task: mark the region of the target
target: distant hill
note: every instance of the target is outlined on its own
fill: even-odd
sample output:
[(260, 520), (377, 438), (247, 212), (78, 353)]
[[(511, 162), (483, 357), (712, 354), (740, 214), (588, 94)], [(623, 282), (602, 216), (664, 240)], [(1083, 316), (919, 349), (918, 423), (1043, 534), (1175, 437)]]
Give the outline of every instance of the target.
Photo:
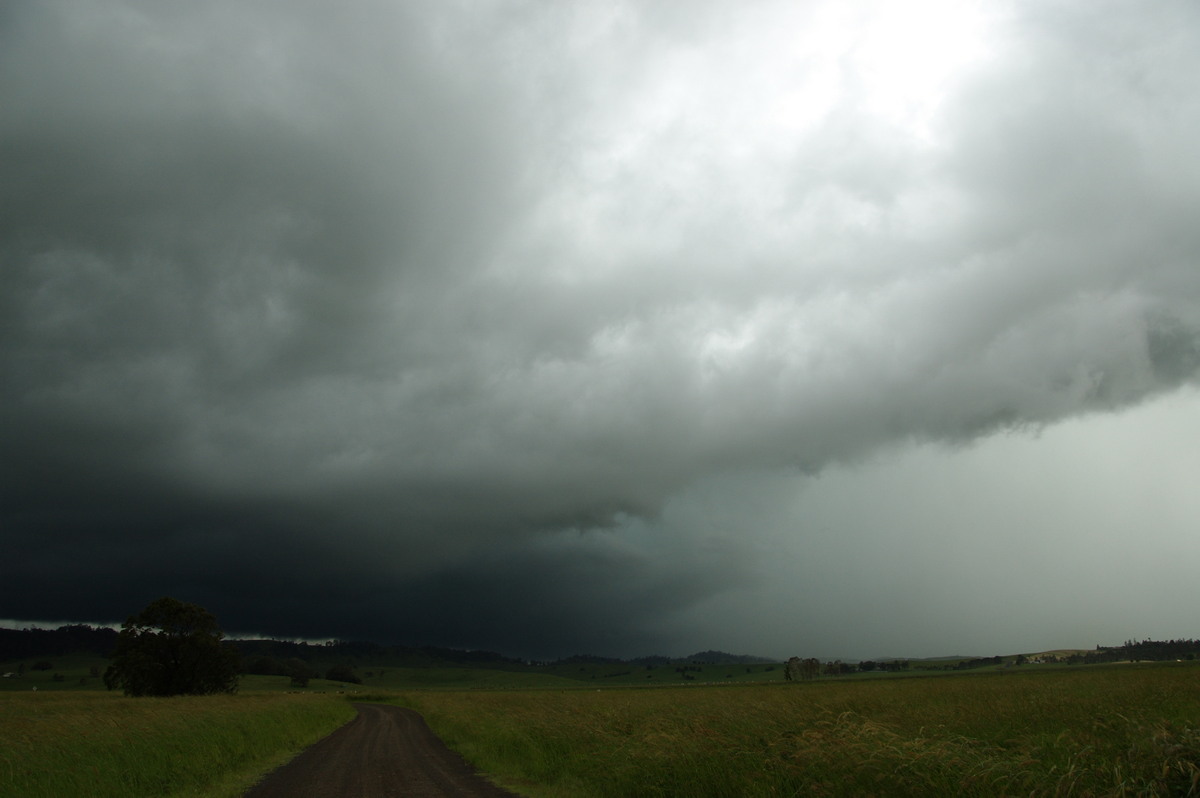
[(384, 664), (395, 667), (445, 667), (449, 666), (475, 668), (506, 669), (523, 668), (526, 662), (489, 651), (463, 650), (435, 647), (412, 647), (396, 645), (385, 645), (362, 641), (333, 641), (323, 644), (314, 644), (266, 639), (233, 640), (244, 660), (265, 657), (280, 659), (296, 658), (308, 662), (315, 662), (332, 660), (351, 661), (361, 664)]
[[(231, 641), (245, 662), (266, 659), (281, 661), (294, 658), (307, 662), (352, 662), (362, 665), (386, 665), (394, 667), (427, 668), (447, 667), (519, 670), (529, 667), (530, 663), (491, 651), (465, 650), (427, 646), (386, 645), (364, 641), (334, 641), (318, 644), (270, 639), (235, 639)], [(38, 628), (0, 629), (0, 661), (12, 661), (36, 657), (62, 656), (85, 653), (108, 657), (113, 651), (119, 633), (113, 629), (79, 624), (64, 626), (51, 630)], [(768, 658), (709, 650), (682, 657), (650, 656), (625, 660), (597, 655), (576, 655), (538, 665), (625, 665), (637, 667), (688, 664), (760, 664), (774, 662)]]
[[(407, 668), (456, 668), (513, 671), (560, 666), (620, 666), (626, 668), (656, 668), (664, 666), (755, 665), (776, 663), (773, 659), (707, 649), (684, 657), (651, 656), (623, 659), (594, 655), (576, 655), (551, 662), (532, 663), (490, 651), (464, 650), (427, 646), (386, 645), (361, 641), (332, 641), (322, 644), (264, 639), (240, 639), (231, 641), (248, 667), (254, 661), (298, 659), (313, 664), (350, 664), (354, 666), (383, 666)], [(1011, 661), (1015, 664), (1040, 663), (1088, 664), (1105, 662), (1192, 659), (1200, 658), (1200, 640), (1185, 639), (1165, 641), (1127, 641), (1121, 646), (1098, 646), (1093, 650), (1064, 650), (1012, 657), (941, 657), (910, 661), (928, 668), (957, 669), (992, 666)], [(109, 658), (119, 635), (115, 629), (77, 624), (53, 628), (0, 629), (0, 661), (9, 662), (31, 658), (89, 654)], [(857, 670), (892, 670), (894, 665), (908, 669), (910, 660), (881, 659), (852, 665), (839, 663), (842, 672)]]
[[(384, 662), (397, 666), (415, 667), (452, 665), (470, 667), (522, 666), (522, 661), (485, 651), (464, 651), (432, 647), (384, 646), (368, 642), (337, 641), (327, 644), (315, 644), (267, 639), (236, 639), (231, 641), (244, 659), (266, 657), (281, 659), (298, 658), (306, 661), (353, 660)], [(69, 625), (50, 630), (38, 628), (12, 629), (0, 628), (0, 661), (10, 661), (36, 657), (62, 656), (85, 653), (107, 657), (112, 654), (119, 632), (110, 628), (85, 625)]]
[(778, 660), (752, 655), (733, 654), (726, 652), (714, 650), (707, 650), (679, 658), (657, 657), (659, 656), (637, 658), (626, 661), (630, 664), (641, 665), (678, 664), (682, 663), (695, 664), (763, 664), (777, 662)]

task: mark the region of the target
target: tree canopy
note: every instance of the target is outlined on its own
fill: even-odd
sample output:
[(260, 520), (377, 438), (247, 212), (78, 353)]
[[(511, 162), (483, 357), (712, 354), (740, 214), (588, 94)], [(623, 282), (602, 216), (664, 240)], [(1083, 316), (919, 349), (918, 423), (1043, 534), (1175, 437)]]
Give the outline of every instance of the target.
[(199, 695), (236, 692), (238, 684), (239, 656), (234, 648), (222, 640), (224, 636), (214, 616), (203, 608), (164, 596), (151, 603), (139, 615), (128, 617), (119, 633), (111, 664), (103, 677), (108, 690), (120, 688), (129, 696)]

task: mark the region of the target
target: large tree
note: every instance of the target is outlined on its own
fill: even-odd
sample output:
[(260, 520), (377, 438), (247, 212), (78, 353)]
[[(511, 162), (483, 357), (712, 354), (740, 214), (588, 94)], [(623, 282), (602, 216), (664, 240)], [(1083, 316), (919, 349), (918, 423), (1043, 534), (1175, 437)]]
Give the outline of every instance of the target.
[(111, 666), (105, 671), (104, 680), (109, 690), (119, 687), (129, 696), (198, 695), (235, 692), (238, 685), (238, 654), (230, 645), (223, 642), (224, 635), (212, 614), (199, 606), (164, 597), (152, 602), (141, 613), (126, 620), (118, 637)]

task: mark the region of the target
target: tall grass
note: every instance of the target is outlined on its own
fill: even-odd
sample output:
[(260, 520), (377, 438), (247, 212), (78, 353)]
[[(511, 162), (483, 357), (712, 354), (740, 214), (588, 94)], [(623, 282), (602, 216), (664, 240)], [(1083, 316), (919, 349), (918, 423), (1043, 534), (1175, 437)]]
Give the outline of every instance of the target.
[(928, 678), (700, 688), (482, 693), (427, 692), (407, 694), (400, 700), (419, 710), (446, 741), (500, 781), (532, 796), (950, 796), (1043, 795), (1047, 796), (1200, 795), (1200, 667), (1158, 665), (985, 674)]
[(351, 704), (334, 696), (274, 694), (133, 699), (103, 692), (31, 692), (0, 695), (0, 796), (27, 798), (170, 796), (238, 796), (261, 775), (355, 716)]

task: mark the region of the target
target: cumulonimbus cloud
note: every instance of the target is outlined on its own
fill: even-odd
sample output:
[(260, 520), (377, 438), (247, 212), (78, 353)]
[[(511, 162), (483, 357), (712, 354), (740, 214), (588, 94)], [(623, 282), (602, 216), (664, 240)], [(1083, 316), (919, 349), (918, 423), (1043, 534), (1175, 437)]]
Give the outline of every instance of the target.
[[(1123, 407), (1195, 379), (1200, 362), (1200, 281), (1192, 136), (1200, 111), (1186, 79), (1199, 53), (1182, 3), (1119, 13), (1012, 6), (981, 55), (911, 108), (880, 102), (865, 38), (830, 62), (799, 24), (832, 25), (821, 12), (793, 19), (781, 3), (738, 9), (712, 2), (687, 21), (624, 5), (536, 9), (500, 3), (478, 10), (354, 3), (334, 13), (320, 5), (126, 3), (102, 11), (59, 2), (6, 12), (0, 68), (0, 256), (4, 261), (3, 380), (5, 521), (22, 539), (4, 597), (10, 615), (46, 611), (28, 596), (33, 564), (49, 573), (58, 539), (118, 572), (128, 551), (152, 549), (157, 557), (129, 558), (138, 583), (183, 573), (199, 590), (251, 593), (252, 574), (215, 581), (222, 545), (294, 549), (292, 590), (349, 575), (388, 591), (435, 572), (479, 572), (479, 546), (516, 546), (561, 529), (603, 527), (625, 516), (653, 516), (673, 493), (707, 475), (747, 468), (796, 467), (816, 471), (902, 440), (967, 440), (992, 430)], [(556, 553), (512, 557), (514, 572), (543, 574)], [(192, 571), (170, 565), (204, 550)]]

